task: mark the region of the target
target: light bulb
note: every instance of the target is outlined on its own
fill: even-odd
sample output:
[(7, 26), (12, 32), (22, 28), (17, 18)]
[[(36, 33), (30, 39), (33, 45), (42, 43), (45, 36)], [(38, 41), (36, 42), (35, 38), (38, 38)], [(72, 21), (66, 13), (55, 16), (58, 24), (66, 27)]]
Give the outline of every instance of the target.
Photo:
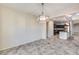
[(46, 20), (45, 17), (46, 16), (40, 16), (40, 20)]

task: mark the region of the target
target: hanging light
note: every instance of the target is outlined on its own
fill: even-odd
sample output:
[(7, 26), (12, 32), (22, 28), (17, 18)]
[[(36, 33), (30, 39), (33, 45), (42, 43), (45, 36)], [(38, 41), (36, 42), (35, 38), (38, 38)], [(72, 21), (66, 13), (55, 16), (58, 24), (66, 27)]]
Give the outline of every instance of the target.
[(45, 16), (44, 9), (44, 3), (41, 3), (42, 9), (42, 11), (40, 17), (40, 21), (45, 21), (49, 18)]

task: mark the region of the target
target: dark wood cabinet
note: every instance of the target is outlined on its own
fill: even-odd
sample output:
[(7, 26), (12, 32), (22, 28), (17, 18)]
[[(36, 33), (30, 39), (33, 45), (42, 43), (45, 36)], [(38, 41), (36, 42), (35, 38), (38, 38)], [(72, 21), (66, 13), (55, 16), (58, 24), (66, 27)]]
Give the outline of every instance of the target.
[(65, 31), (65, 25), (60, 25), (54, 24), (54, 35), (59, 34), (60, 31)]

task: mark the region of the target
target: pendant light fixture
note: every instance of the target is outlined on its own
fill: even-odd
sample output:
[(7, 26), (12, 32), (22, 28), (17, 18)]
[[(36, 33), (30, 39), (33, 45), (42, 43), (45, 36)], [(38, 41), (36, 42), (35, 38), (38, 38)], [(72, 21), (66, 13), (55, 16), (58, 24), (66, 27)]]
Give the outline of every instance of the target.
[(44, 11), (45, 13), (44, 4), (45, 3), (41, 3), (42, 10), (41, 13), (40, 17), (40, 21), (47, 21), (48, 17), (46, 17)]

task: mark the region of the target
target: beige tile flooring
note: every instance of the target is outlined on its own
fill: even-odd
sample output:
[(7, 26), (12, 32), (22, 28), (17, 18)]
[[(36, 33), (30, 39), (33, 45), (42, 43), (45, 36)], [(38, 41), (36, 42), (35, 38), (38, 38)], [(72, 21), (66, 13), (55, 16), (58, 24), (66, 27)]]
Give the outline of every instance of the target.
[(58, 36), (55, 36), (53, 39), (53, 37), (49, 39), (43, 40), (45, 39), (41, 39), (37, 41), (36, 41), (26, 44), (20, 46), (5, 50), (0, 52), (1, 55), (78, 55), (79, 53), (79, 35), (74, 35), (74, 40), (68, 40), (70, 39), (66, 40), (58, 39)]

